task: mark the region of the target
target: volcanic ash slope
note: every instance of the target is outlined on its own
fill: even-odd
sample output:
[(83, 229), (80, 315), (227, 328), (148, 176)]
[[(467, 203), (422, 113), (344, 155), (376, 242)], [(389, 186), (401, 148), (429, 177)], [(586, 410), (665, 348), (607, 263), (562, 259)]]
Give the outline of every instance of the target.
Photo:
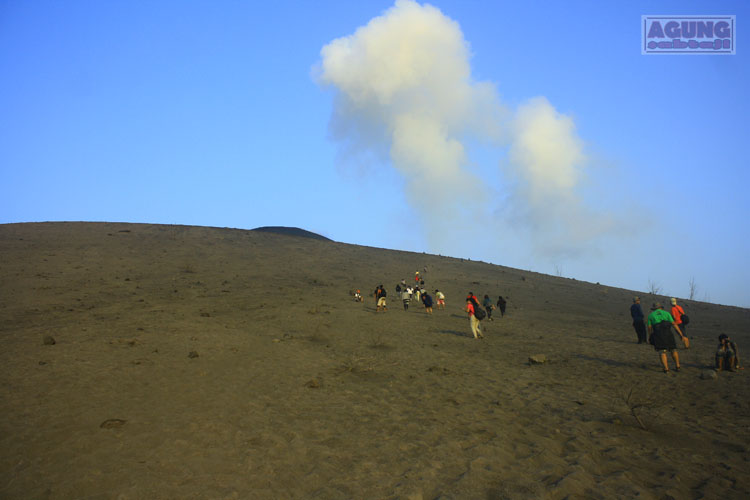
[[(746, 309), (683, 301), (691, 317), (691, 350), (680, 349), (682, 372), (663, 375), (652, 347), (636, 344), (628, 310), (634, 292), (453, 258), (356, 246), (276, 232), (116, 223), (37, 223), (0, 225), (0, 300), (1, 362), (0, 498), (405, 498), (749, 498), (750, 403), (745, 371), (705, 378), (719, 333), (727, 333), (749, 350), (750, 315)], [(462, 305), (467, 292), (508, 297), (507, 317), (484, 323), (485, 340), (473, 340)], [(402, 278), (411, 281), (418, 269), (431, 292), (437, 287), (447, 295), (447, 308), (430, 316), (414, 301), (405, 312), (393, 289)], [(381, 283), (388, 289), (388, 312), (376, 314), (371, 291)], [(359, 288), (366, 297), (363, 303), (354, 302), (349, 293)], [(546, 355), (547, 363), (529, 364), (530, 355)], [(644, 307), (658, 298), (642, 294)]]

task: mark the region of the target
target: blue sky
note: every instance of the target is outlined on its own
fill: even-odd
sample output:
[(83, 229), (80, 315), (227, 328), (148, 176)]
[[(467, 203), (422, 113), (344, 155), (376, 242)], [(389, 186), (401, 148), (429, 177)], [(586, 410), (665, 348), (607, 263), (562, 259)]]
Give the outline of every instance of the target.
[[(459, 30), (468, 49), (471, 81), (491, 86), (492, 100), (514, 117), (531, 102), (542, 102), (553, 122), (575, 124), (570, 136), (586, 158), (575, 166), (577, 181), (569, 196), (545, 198), (546, 204), (520, 203), (526, 178), (512, 167), (515, 143), (464, 134), (459, 138), (466, 154), (461, 179), (483, 184), (455, 193), (400, 169), (390, 141), (368, 142), (354, 155), (343, 153), (349, 125), (361, 126), (362, 115), (336, 122), (344, 85), (321, 78), (322, 48), (393, 12), (393, 2), (91, 1), (0, 1), (0, 223), (44, 221), (117, 221), (250, 228), (267, 225), (299, 226), (348, 243), (457, 256), (643, 291), (653, 282), (668, 296), (687, 297), (690, 277), (698, 284), (696, 299), (750, 307), (750, 236), (748, 187), (750, 62), (742, 44), (747, 2), (522, 2), (430, 1)], [(641, 14), (736, 14), (738, 47), (734, 56), (645, 56), (640, 53)], [(551, 246), (551, 233), (563, 243)]]

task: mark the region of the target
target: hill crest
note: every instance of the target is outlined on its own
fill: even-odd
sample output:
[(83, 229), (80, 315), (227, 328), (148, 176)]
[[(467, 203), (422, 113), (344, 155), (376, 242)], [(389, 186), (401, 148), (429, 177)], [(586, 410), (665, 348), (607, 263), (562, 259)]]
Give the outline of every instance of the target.
[(278, 226), (264, 226), (252, 229), (252, 231), (265, 232), (279, 234), (289, 236), (302, 237), (326, 241), (334, 241), (326, 237), (313, 232), (296, 227)]

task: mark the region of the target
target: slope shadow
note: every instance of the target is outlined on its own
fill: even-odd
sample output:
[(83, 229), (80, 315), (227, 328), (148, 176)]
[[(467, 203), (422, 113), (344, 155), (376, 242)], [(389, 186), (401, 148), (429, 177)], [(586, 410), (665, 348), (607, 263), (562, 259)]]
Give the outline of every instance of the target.
[[(640, 361), (626, 362), (594, 357), (583, 354), (578, 354), (573, 356), (587, 361), (596, 361), (610, 366), (619, 367), (624, 367), (638, 369), (644, 369), (644, 363)], [(681, 358), (681, 368), (693, 368), (701, 370), (708, 369), (713, 369), (712, 365), (699, 361), (687, 361)], [(654, 366), (661, 369), (657, 356), (655, 354), (654, 359)], [(646, 369), (651, 369), (649, 364), (646, 364)], [(668, 362), (672, 363), (672, 358), (670, 357)]]
[(599, 362), (605, 364), (609, 366), (620, 367), (634, 368), (641, 369), (643, 363), (639, 361), (625, 362), (602, 358), (590, 356), (585, 354), (576, 354), (572, 357), (588, 361), (594, 361)]
[(445, 329), (447, 330), (434, 330), (434, 332), (444, 334), (449, 334), (454, 335), (460, 337), (470, 337), (464, 332), (462, 332), (454, 330), (449, 330)]
[(607, 342), (621, 344), (633, 344), (637, 345), (637, 340), (631, 341), (624, 340), (616, 338), (612, 338), (592, 336), (578, 334), (574, 336), (582, 339), (593, 340), (599, 342)]

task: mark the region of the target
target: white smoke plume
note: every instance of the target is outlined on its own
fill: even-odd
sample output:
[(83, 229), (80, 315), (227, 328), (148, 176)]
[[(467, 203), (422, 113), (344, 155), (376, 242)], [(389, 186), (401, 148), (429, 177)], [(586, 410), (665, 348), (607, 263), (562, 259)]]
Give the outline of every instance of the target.
[(487, 216), (498, 211), (490, 197), (491, 189), (482, 187), (468, 161), (467, 145), (479, 142), (498, 147), (498, 161), (503, 152), (508, 158), (501, 164), (508, 184), (497, 188), (512, 203), (502, 209), (502, 218), (529, 235), (536, 250), (554, 255), (567, 252), (600, 230), (588, 217), (576, 193), (582, 178), (586, 159), (572, 119), (557, 112), (545, 98), (533, 98), (512, 113), (501, 104), (497, 91), (491, 83), (474, 81), (471, 76), (469, 47), (458, 24), (435, 7), (410, 0), (397, 0), (394, 6), (348, 36), (336, 39), (322, 48), (318, 79), (321, 84), (335, 89), (335, 107), (331, 122), (332, 135), (349, 152), (367, 152), (387, 157), (404, 178), (412, 206), (420, 213), (431, 250), (445, 253), (462, 250), (451, 247), (457, 227), (466, 228), (467, 213)]
[(581, 248), (599, 236), (607, 234), (613, 223), (606, 214), (598, 214), (586, 209), (580, 197), (579, 189), (585, 174), (584, 167), (587, 163), (582, 140), (577, 136), (573, 119), (560, 113), (543, 97), (535, 97), (522, 104), (516, 111), (513, 121), (509, 125), (511, 138), (506, 169), (517, 181), (511, 223), (516, 226), (522, 225), (530, 230), (534, 251), (541, 255), (558, 259), (576, 257), (581, 254)]

